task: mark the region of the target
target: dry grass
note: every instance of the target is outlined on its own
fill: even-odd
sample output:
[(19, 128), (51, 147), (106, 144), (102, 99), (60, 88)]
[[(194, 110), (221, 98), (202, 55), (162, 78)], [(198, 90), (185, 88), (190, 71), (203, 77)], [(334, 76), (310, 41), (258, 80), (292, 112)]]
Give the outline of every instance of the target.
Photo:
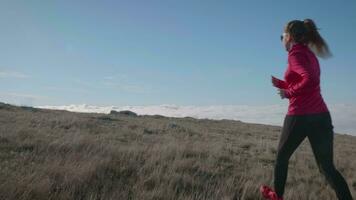
[[(199, 120), (191, 118), (171, 118), (159, 116), (136, 116), (73, 113), (64, 111), (55, 111), (11, 106), (0, 103), (0, 199), (34, 199), (38, 200), (45, 199), (156, 199), (190, 199), (255, 200), (262, 199), (258, 191), (259, 184), (272, 184), (273, 170), (280, 131), (281, 127), (243, 123), (239, 121), (223, 120)], [(327, 200), (336, 199), (335, 194), (318, 170), (307, 139), (305, 140), (290, 160), (285, 199), (320, 199)], [(347, 180), (355, 197), (356, 191), (356, 160), (355, 137), (338, 134), (335, 138), (335, 165)]]

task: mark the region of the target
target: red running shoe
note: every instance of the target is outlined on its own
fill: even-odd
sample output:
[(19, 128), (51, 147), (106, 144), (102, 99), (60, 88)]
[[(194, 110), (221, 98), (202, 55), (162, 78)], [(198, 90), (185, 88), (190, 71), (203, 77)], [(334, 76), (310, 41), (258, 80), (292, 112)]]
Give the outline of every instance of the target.
[(283, 200), (283, 198), (282, 197), (278, 197), (278, 196), (274, 190), (267, 186), (263, 185), (260, 187), (260, 191), (262, 195), (265, 199), (272, 200)]

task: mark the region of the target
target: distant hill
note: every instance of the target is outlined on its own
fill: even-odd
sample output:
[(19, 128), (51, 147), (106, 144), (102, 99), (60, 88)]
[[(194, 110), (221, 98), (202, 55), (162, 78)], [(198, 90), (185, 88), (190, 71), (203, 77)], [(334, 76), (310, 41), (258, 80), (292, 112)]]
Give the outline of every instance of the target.
[[(272, 184), (273, 170), (281, 127), (240, 122), (242, 121), (197, 119), (189, 117), (183, 118), (166, 117), (158, 115), (138, 115), (130, 111), (118, 112), (114, 111), (109, 114), (87, 113), (76, 113), (65, 111), (14, 106), (0, 102), (0, 199), (39, 199), (150, 199), (154, 200), (177, 199), (214, 199), (232, 200), (245, 199), (255, 200), (262, 199), (258, 192), (259, 184)], [(306, 139), (291, 158), (286, 190), (285, 199), (315, 199), (332, 200), (337, 198), (318, 170), (308, 141)], [(336, 134), (334, 143), (335, 165), (347, 180), (355, 198), (356, 196), (356, 137)]]

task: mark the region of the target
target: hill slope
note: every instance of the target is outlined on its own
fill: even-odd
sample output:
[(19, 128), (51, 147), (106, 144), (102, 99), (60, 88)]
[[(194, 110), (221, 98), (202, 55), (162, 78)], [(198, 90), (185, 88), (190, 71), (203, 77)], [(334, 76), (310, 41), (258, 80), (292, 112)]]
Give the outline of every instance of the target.
[[(28, 107), (18, 107), (0, 103), (0, 199), (174, 199), (261, 199), (258, 190), (260, 184), (272, 184), (273, 168), (281, 127), (246, 123), (229, 120), (214, 120), (187, 118), (174, 118), (159, 116), (135, 116), (128, 113), (97, 114), (73, 113), (66, 111), (39, 109)], [(305, 140), (291, 158), (286, 190), (285, 199), (336, 199), (334, 193), (318, 170), (308, 140)], [(335, 151), (335, 165), (347, 180), (355, 197), (356, 195), (356, 156), (356, 137), (344, 135), (336, 135), (334, 143)]]

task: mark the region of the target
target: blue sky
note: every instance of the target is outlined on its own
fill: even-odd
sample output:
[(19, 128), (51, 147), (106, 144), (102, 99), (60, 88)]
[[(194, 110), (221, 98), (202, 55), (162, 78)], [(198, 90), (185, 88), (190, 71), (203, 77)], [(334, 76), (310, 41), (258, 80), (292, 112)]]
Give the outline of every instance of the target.
[(62, 105), (86, 103), (92, 105), (154, 105), (165, 104), (188, 105), (266, 105), (283, 103), (270, 83), (270, 75), (283, 77), (286, 65), (286, 53), (279, 39), (285, 24), (290, 20), (296, 19), (313, 18), (321, 30), (321, 34), (327, 41), (334, 55), (331, 59), (320, 60), (322, 73), (321, 81), (322, 93), (328, 104), (356, 102), (355, 86), (356, 64), (355, 48), (356, 44), (356, 0), (336, 1), (212, 1), (89, 1), (69, 1), (1, 0), (0, 5), (0, 101), (18, 104), (33, 105)]

